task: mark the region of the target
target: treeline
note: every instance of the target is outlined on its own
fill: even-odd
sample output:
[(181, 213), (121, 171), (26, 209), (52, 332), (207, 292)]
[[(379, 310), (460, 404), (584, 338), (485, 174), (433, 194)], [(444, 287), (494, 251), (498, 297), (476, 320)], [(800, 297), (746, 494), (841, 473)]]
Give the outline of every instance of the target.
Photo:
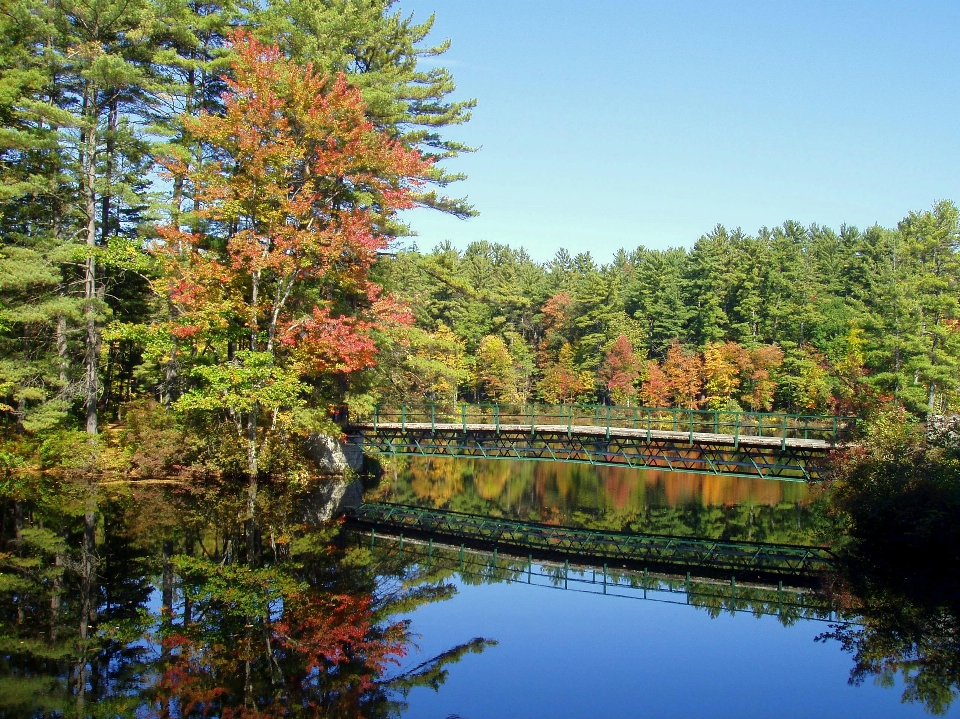
[(895, 229), (842, 227), (839, 231), (789, 222), (751, 235), (717, 226), (689, 248), (619, 250), (608, 264), (598, 264), (588, 253), (572, 256), (563, 249), (548, 263), (535, 263), (524, 251), (481, 241), (459, 251), (447, 243), (427, 253), (408, 251), (381, 260), (377, 269), (383, 283), (409, 303), (417, 319), (414, 329), (382, 338), (379, 365), (367, 373), (365, 389), (353, 398), (358, 412), (371, 402), (592, 402), (826, 413), (862, 413), (879, 404), (897, 402), (918, 413), (956, 408), (960, 354), (959, 214), (952, 202), (940, 201), (930, 211), (912, 212)]

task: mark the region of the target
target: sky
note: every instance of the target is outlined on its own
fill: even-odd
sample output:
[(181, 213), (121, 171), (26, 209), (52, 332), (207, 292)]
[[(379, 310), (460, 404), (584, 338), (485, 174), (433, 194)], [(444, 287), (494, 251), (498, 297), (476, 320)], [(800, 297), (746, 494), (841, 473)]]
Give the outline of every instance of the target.
[(481, 216), (465, 221), (420, 208), (404, 215), (418, 236), (410, 240), (424, 251), (447, 239), (460, 248), (483, 239), (526, 248), (534, 260), (547, 261), (562, 247), (574, 254), (589, 251), (600, 262), (609, 261), (618, 248), (689, 246), (718, 224), (751, 232), (789, 220), (838, 228), (842, 225), (894, 227), (910, 210), (922, 211), (940, 199), (960, 200), (960, 2), (750, 2), (668, 1), (400, 0), (399, 9), (421, 20), (436, 14), (431, 40), (451, 39), (453, 47), (436, 62), (451, 69), (458, 83), (456, 98), (476, 98), (479, 104), (469, 124), (444, 130), (446, 136), (481, 148), (446, 165), (470, 177), (450, 187), (452, 194), (469, 197)]

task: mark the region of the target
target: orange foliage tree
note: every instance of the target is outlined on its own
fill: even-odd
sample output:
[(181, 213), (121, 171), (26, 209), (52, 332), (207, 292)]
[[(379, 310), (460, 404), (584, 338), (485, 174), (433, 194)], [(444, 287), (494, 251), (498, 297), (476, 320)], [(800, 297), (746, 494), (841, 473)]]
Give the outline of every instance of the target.
[(569, 344), (564, 344), (561, 348), (556, 362), (549, 363), (543, 370), (543, 376), (538, 387), (541, 396), (546, 403), (573, 403), (592, 389), (592, 385), (590, 373), (577, 371), (573, 359), (573, 351)]
[(749, 352), (749, 363), (746, 370), (747, 377), (746, 388), (743, 398), (753, 411), (768, 411), (772, 408), (774, 393), (777, 387), (777, 383), (771, 376), (771, 371), (775, 370), (781, 366), (784, 356), (783, 352), (777, 345), (763, 345)]
[(343, 76), (329, 77), (285, 59), (276, 47), (265, 46), (242, 32), (232, 37), (236, 52), (222, 115), (203, 114), (182, 119), (193, 141), (209, 149), (210, 161), (196, 166), (170, 156), (163, 161), (169, 174), (182, 181), (193, 197), (193, 211), (160, 228), (162, 273), (157, 287), (173, 308), (168, 331), (175, 340), (170, 352), (181, 368), (193, 361), (189, 388), (176, 403), (182, 411), (234, 427), (236, 441), (245, 451), (245, 469), (253, 479), (264, 467), (261, 458), (272, 437), (279, 451), (291, 434), (323, 430), (327, 401), (334, 400), (344, 384), (335, 378), (373, 364), (375, 351), (371, 332), (377, 325), (408, 322), (411, 318), (367, 278), (371, 264), (388, 242), (384, 229), (396, 211), (411, 206), (410, 194), (429, 167), (417, 151), (406, 149), (369, 123), (359, 91), (349, 86)]
[(725, 343), (709, 343), (704, 347), (703, 356), (704, 386), (706, 393), (706, 405), (713, 410), (724, 409), (741, 384), (740, 373), (751, 364), (748, 351), (737, 343), (729, 341)]
[(646, 370), (646, 378), (641, 387), (640, 396), (645, 405), (649, 407), (669, 407), (671, 393), (669, 380), (657, 360), (652, 360), (647, 363)]
[(700, 394), (703, 384), (703, 363), (698, 353), (685, 351), (678, 341), (674, 341), (669, 347), (663, 367), (663, 371), (667, 379), (673, 399), (677, 406), (681, 406), (690, 409), (695, 409), (701, 405)]

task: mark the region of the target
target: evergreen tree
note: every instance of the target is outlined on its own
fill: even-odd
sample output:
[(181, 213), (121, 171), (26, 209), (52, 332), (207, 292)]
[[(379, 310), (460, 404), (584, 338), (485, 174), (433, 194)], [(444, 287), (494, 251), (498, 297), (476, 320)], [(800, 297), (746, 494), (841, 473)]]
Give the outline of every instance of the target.
[(911, 358), (910, 364), (915, 373), (915, 386), (925, 392), (927, 409), (932, 412), (943, 410), (948, 397), (955, 395), (958, 381), (957, 372), (960, 363), (960, 335), (957, 330), (957, 323), (960, 316), (960, 288), (956, 279), (960, 273), (960, 259), (957, 254), (960, 247), (960, 213), (952, 202), (940, 201), (929, 211), (919, 213), (911, 212), (900, 224), (905, 253), (914, 265), (910, 283), (918, 305), (920, 325), (920, 351)]
[(718, 225), (713, 231), (703, 236), (694, 244), (686, 270), (686, 298), (692, 314), (688, 322), (691, 341), (698, 345), (711, 341), (722, 341), (727, 335), (729, 327), (729, 318), (727, 314), (734, 249), (740, 237), (739, 230), (732, 238), (723, 226)]
[(665, 358), (667, 348), (674, 339), (687, 340), (685, 329), (691, 311), (684, 301), (684, 277), (688, 260), (686, 251), (680, 248), (658, 251), (641, 248), (633, 254), (630, 270), (624, 292), (624, 308), (627, 314), (643, 324), (650, 350), (654, 356)]

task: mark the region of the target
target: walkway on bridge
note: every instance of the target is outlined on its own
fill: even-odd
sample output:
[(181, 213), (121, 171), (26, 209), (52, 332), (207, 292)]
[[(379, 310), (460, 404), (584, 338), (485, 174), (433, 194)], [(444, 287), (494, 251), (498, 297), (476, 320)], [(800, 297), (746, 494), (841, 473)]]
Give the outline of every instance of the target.
[(818, 461), (853, 435), (857, 418), (832, 416), (591, 405), (460, 405), (454, 408), (437, 405), (376, 407), (370, 419), (348, 423), (348, 438), (369, 453), (484, 457), (492, 459), (549, 460), (803, 481), (818, 478)]

